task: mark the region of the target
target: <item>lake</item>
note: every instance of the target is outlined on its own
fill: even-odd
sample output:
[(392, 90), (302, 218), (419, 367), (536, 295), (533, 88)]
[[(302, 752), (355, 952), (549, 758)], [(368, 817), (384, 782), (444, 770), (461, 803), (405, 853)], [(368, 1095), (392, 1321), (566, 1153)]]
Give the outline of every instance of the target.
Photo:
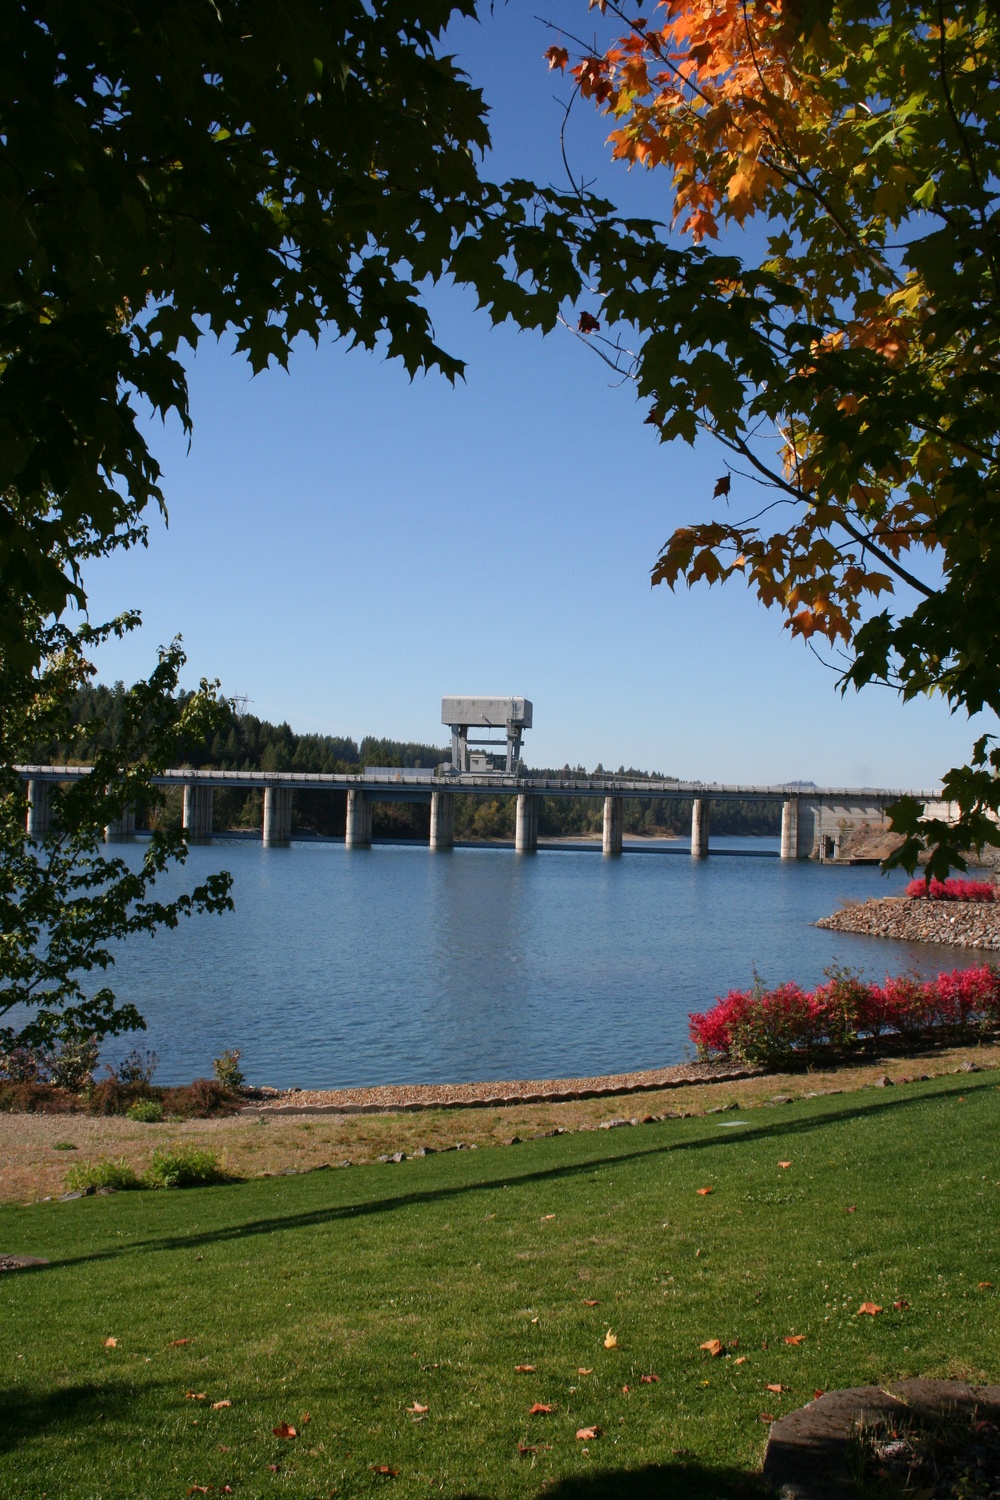
[[(809, 925), (845, 900), (902, 891), (905, 876), (883, 877), (877, 868), (779, 861), (776, 839), (719, 838), (706, 861), (692, 861), (683, 842), (630, 848), (617, 860), (575, 844), (525, 857), (501, 847), (474, 847), (433, 854), (425, 846), (383, 845), (349, 851), (339, 842), (320, 841), (265, 848), (257, 840), (221, 839), (191, 848), (185, 874), (173, 875), (157, 889), (179, 889), (222, 867), (234, 874), (234, 913), (185, 921), (177, 930), (124, 943), (109, 982), (145, 1015), (149, 1030), (134, 1041), (159, 1053), (158, 1083), (172, 1083), (211, 1073), (212, 1059), (226, 1047), (239, 1047), (249, 1081), (284, 1086), (318, 1087), (572, 1076), (643, 1069), (682, 1061), (688, 1050), (687, 1017), (733, 987), (748, 987), (756, 970), (769, 986), (788, 979), (812, 987), (832, 962), (859, 967), (871, 978), (915, 966), (925, 974), (977, 960), (973, 953), (827, 932)], [(133, 1043), (122, 1037), (109, 1050), (120, 1058)]]

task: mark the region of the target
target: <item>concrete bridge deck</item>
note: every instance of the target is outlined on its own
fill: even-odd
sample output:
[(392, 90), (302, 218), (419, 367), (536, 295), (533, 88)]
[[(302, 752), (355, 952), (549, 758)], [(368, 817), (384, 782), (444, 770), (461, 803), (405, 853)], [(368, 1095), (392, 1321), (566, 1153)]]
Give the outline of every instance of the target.
[[(372, 806), (375, 801), (415, 801), (431, 803), (431, 849), (449, 849), (454, 844), (454, 798), (456, 794), (517, 797), (516, 850), (525, 854), (537, 850), (538, 803), (542, 797), (602, 797), (604, 801), (603, 847), (606, 854), (622, 853), (623, 805), (626, 798), (692, 801), (692, 856), (708, 855), (711, 802), (740, 799), (782, 803), (781, 858), (837, 860), (845, 835), (861, 824), (884, 826), (887, 808), (903, 794), (917, 798), (937, 817), (950, 818), (954, 812), (937, 791), (783, 785), (725, 784), (608, 775), (574, 778), (519, 777), (500, 773), (471, 773), (439, 776), (427, 769), (369, 770), (361, 774), (246, 771), (177, 768), (152, 778), (156, 784), (184, 788), (183, 825), (192, 839), (212, 837), (214, 792), (220, 787), (264, 790), (263, 842), (284, 844), (291, 836), (292, 798), (296, 791), (344, 792), (347, 798), (346, 845), (361, 848), (371, 844)], [(28, 784), (28, 831), (42, 837), (51, 823), (51, 785), (89, 777), (90, 766), (23, 765), (16, 769)], [(128, 815), (105, 832), (109, 841), (131, 835), (135, 820)]]

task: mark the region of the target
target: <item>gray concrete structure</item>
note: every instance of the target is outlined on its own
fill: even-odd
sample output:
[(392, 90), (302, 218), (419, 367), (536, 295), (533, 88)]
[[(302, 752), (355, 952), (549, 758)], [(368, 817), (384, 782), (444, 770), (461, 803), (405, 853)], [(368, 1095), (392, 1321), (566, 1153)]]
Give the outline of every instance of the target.
[(291, 839), (292, 821), (292, 789), (281, 785), (268, 784), (264, 789), (263, 812), (263, 843), (268, 844), (286, 843)]
[(347, 813), (345, 843), (350, 848), (370, 847), (372, 840), (372, 801), (368, 794), (359, 788), (351, 788), (347, 795)]
[[(700, 857), (707, 852), (709, 803), (738, 799), (782, 804), (781, 857), (837, 861), (847, 834), (863, 824), (876, 828), (887, 826), (887, 810), (900, 796), (911, 796), (924, 804), (927, 816), (953, 822), (959, 810), (934, 791), (804, 787), (800, 784), (773, 786), (668, 781), (609, 775), (554, 778), (519, 776), (496, 772), (439, 776), (425, 770), (368, 767), (365, 774), (235, 771), (175, 769), (153, 778), (155, 784), (185, 788), (184, 822), (190, 837), (210, 837), (212, 829), (212, 802), (214, 787), (257, 788), (267, 793), (284, 791), (288, 800), (296, 789), (347, 793), (347, 843), (355, 847), (371, 843), (371, 814), (373, 801), (410, 801), (431, 804), (433, 825), (438, 827), (436, 847), (444, 848), (446, 824), (454, 818), (443, 799), (459, 792), (472, 796), (518, 796), (518, 847), (527, 853), (537, 847), (538, 798), (599, 797), (605, 799), (605, 830), (612, 819), (611, 842), (614, 846), (614, 811), (608, 812), (608, 802), (622, 804), (625, 797), (692, 801), (692, 851)], [(53, 784), (83, 779), (91, 773), (88, 766), (18, 766), (18, 772), (29, 787), (28, 831), (38, 838), (48, 827), (51, 816), (50, 789)], [(271, 827), (290, 833), (290, 800), (285, 801), (283, 817)], [(433, 811), (435, 798), (441, 796), (436, 816)]]
[(799, 800), (796, 796), (783, 801), (782, 810), (780, 852), (781, 859), (785, 860), (798, 858), (798, 826)]
[(516, 773), (519, 764), (523, 732), (532, 726), (533, 705), (529, 700), (519, 697), (487, 697), (453, 696), (442, 698), (442, 723), (450, 726), (452, 737), (452, 773), (463, 774), (469, 771), (486, 772), (490, 769), (484, 762), (487, 757), (480, 753), (470, 756), (468, 745), (502, 746), (504, 742), (496, 739), (472, 738), (470, 729), (499, 731), (505, 734), (505, 771), (508, 775)]
[(115, 843), (129, 840), (134, 837), (135, 829), (135, 812), (131, 806), (126, 805), (119, 817), (113, 820), (105, 826), (104, 835), (104, 843)]
[(705, 798), (695, 798), (692, 805), (691, 853), (694, 858), (704, 858), (708, 856), (709, 850), (710, 822), (710, 803)]
[(538, 828), (538, 797), (527, 793), (519, 793), (517, 797), (516, 816), (515, 850), (519, 853), (533, 853), (537, 852)]
[(430, 822), (430, 849), (435, 850), (449, 850), (453, 848), (454, 840), (455, 798), (452, 792), (433, 791), (431, 797)]
[(191, 839), (209, 839), (213, 831), (214, 788), (199, 781), (191, 780), (184, 787), (182, 823), (187, 837)]
[(39, 839), (50, 831), (52, 815), (51, 802), (52, 781), (40, 779), (30, 779), (28, 784), (27, 832), (30, 838)]
[(624, 799), (619, 796), (606, 796), (604, 800), (602, 849), (605, 855), (621, 855), (623, 846), (623, 829)]

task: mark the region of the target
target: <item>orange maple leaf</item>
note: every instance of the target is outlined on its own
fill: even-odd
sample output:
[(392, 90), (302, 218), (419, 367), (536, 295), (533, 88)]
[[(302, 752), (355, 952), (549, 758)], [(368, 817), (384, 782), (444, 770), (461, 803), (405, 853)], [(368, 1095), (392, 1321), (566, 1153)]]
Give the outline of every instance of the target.
[(883, 1310), (881, 1306), (872, 1302), (863, 1302), (859, 1308), (856, 1316), (867, 1315), (874, 1317)]
[(706, 1341), (699, 1346), (700, 1350), (706, 1351), (713, 1357), (719, 1357), (723, 1352), (724, 1347), (722, 1341), (716, 1338), (713, 1338)]

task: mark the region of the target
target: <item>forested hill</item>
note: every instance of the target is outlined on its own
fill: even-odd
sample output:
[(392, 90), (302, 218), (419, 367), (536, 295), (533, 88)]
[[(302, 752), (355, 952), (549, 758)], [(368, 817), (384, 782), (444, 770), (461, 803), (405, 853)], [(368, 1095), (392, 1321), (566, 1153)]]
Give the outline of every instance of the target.
[[(287, 723), (276, 725), (250, 714), (227, 710), (225, 722), (208, 745), (192, 747), (185, 763), (195, 768), (356, 773), (369, 765), (431, 768), (450, 758), (451, 748), (365, 736), (359, 742), (349, 737), (295, 733)], [(64, 764), (90, 761), (98, 748), (112, 747), (120, 739), (122, 685), (94, 685), (78, 692), (68, 706), (73, 731), (62, 740), (37, 747), (39, 763)], [(514, 827), (513, 798), (458, 796), (456, 808), (456, 833), (459, 838), (513, 838)], [(539, 819), (541, 836), (598, 835), (604, 810), (599, 798), (543, 798)], [(625, 832), (650, 836), (690, 832), (691, 800), (627, 799), (625, 804)], [(719, 833), (774, 834), (780, 828), (780, 805), (741, 800), (716, 803), (712, 810), (712, 828)], [(344, 829), (343, 795), (306, 791), (295, 796), (295, 825), (304, 832), (338, 835)], [(421, 804), (375, 804), (375, 835), (427, 838), (430, 811)], [(260, 826), (260, 793), (229, 790), (216, 792), (216, 828)], [(599, 763), (591, 771), (584, 767), (535, 768), (528, 773), (553, 780), (613, 774)], [(621, 766), (616, 773), (637, 779), (660, 778), (662, 773)], [(168, 797), (168, 816), (179, 820), (178, 793)]]

